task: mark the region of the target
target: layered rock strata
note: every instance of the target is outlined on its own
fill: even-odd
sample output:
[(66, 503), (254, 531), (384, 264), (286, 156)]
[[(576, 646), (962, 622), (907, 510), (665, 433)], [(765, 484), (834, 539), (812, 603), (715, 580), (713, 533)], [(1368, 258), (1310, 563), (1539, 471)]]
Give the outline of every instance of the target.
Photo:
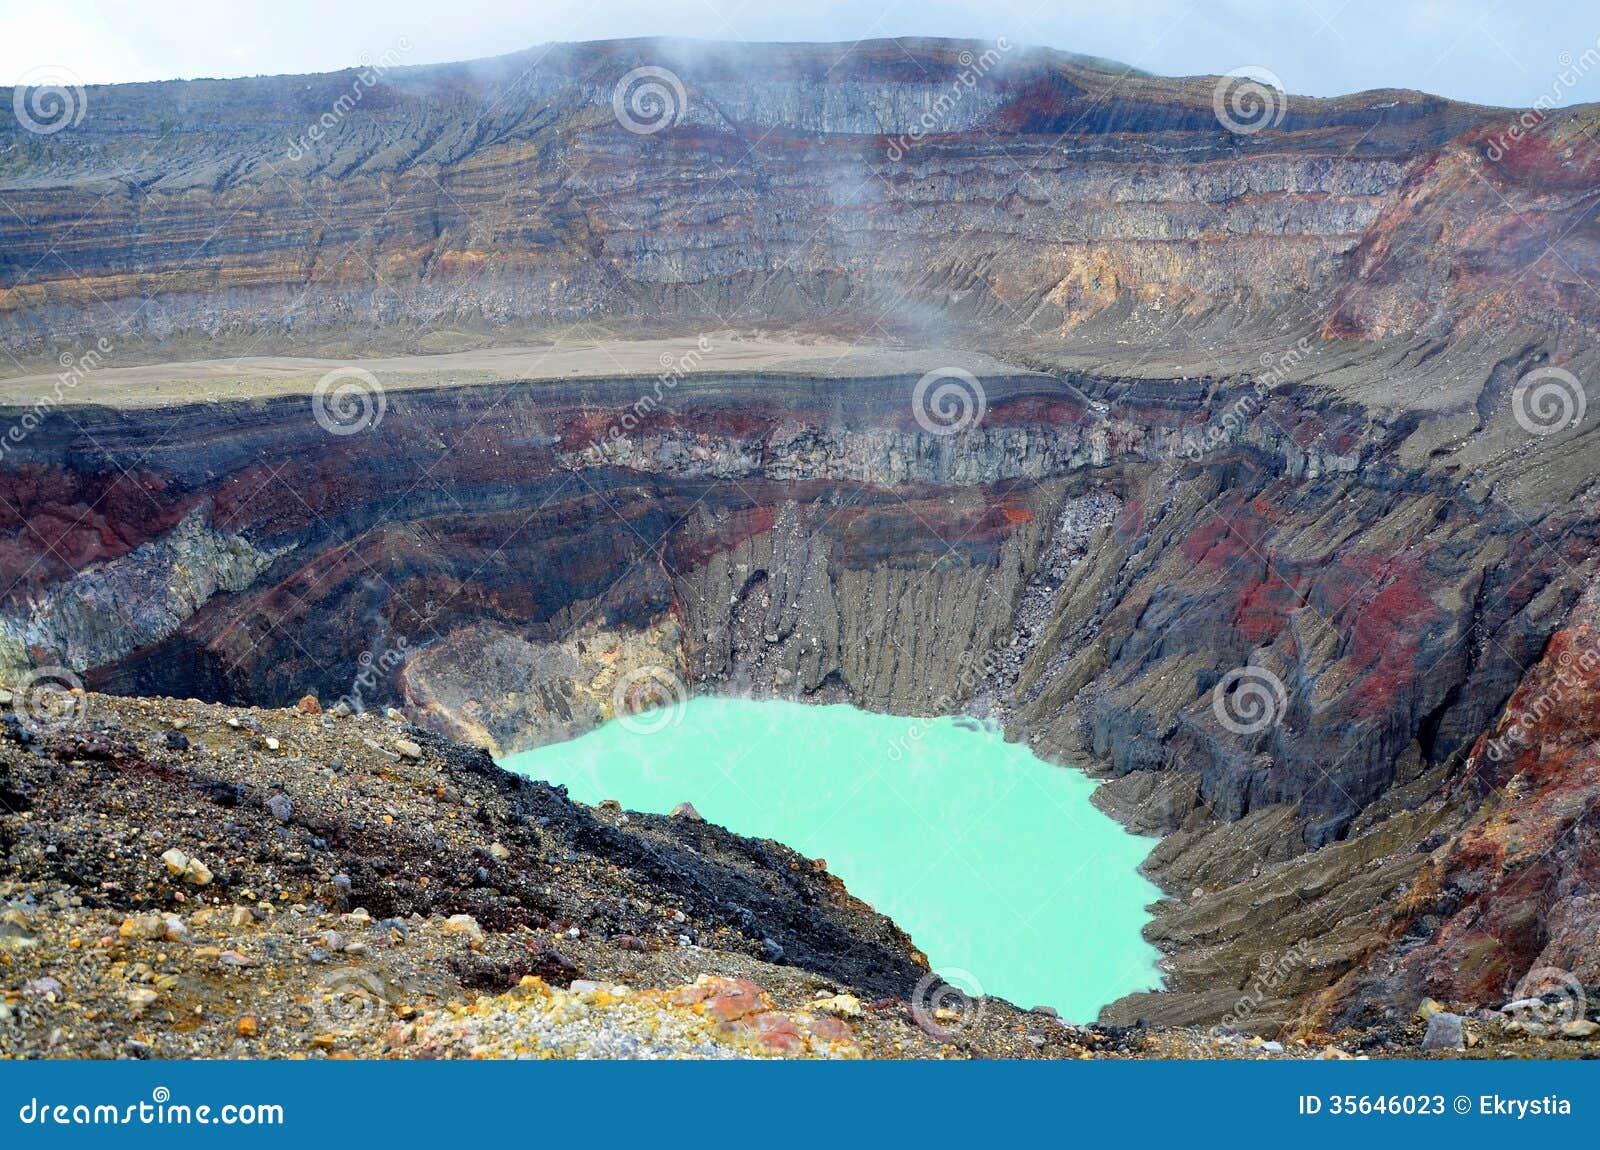
[[(1002, 42), (868, 41), (853, 45), (706, 45), (662, 40), (551, 46), (469, 65), (382, 68), (325, 75), (89, 87), (73, 129), (41, 135), (10, 119), (0, 126), (0, 194), (13, 209), (0, 220), (0, 339), (11, 352), (40, 360), (108, 335), (128, 362), (227, 342), (234, 352), (309, 347), (444, 350), (515, 328), (564, 330), (577, 322), (699, 330), (774, 320), (872, 330), (1009, 332), (1009, 344), (1112, 331), (1111, 345), (1214, 324), (1272, 332), (1282, 310), (1314, 302), (1325, 332), (1373, 339), (1522, 323), (1546, 330), (1594, 322), (1594, 108), (1522, 116), (1397, 90), (1321, 100), (1264, 92), (1260, 117), (1225, 118), (1228, 79), (1164, 80), (1109, 63)], [(665, 71), (652, 117), (630, 105), (639, 68)]]

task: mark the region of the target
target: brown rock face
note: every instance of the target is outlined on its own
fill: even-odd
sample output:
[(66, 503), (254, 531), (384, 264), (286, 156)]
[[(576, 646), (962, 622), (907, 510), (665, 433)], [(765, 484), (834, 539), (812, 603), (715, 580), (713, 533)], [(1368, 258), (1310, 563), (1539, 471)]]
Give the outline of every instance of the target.
[(1600, 584), (1592, 584), (1516, 690), (1498, 721), (1475, 742), (1456, 787), (1482, 799), (1465, 830), (1427, 853), (1425, 880), (1396, 912), (1380, 960), (1357, 971), (1326, 998), (1355, 1021), (1383, 1007), (1393, 1010), (1424, 993), (1451, 1000), (1499, 1003), (1549, 992), (1584, 998), (1600, 981), (1600, 893), (1600, 847), (1595, 818), (1600, 794)]

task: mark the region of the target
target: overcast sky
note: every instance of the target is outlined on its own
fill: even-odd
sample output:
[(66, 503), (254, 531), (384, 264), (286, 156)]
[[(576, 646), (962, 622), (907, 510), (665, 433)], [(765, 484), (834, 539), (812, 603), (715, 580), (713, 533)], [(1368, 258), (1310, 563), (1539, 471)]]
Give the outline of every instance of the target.
[(22, 82), (31, 69), (64, 66), (86, 82), (331, 71), (409, 44), (404, 63), (424, 63), (484, 57), (551, 41), (658, 35), (715, 39), (848, 41), (883, 36), (936, 35), (1010, 40), (1105, 56), (1164, 75), (1214, 74), (1249, 65), (1271, 69), (1291, 92), (1318, 96), (1378, 87), (1410, 87), (1483, 103), (1525, 107), (1546, 94), (1565, 104), (1600, 100), (1600, 7), (1591, 0), (815, 0), (275, 0), (0, 0), (0, 85)]

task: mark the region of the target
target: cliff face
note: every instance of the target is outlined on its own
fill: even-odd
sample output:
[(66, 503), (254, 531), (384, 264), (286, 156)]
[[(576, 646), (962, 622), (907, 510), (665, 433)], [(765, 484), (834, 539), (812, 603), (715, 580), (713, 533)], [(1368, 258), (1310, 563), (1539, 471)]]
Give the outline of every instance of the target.
[(0, 124), (0, 190), (18, 209), (0, 220), (0, 313), (9, 350), (40, 359), (89, 335), (113, 332), (128, 358), (166, 357), (222, 338), (236, 351), (319, 345), (427, 349), (507, 326), (561, 330), (576, 321), (685, 326), (820, 321), (852, 331), (1007, 330), (1012, 344), (1114, 327), (1120, 339), (1149, 339), (1175, 324), (1266, 325), (1285, 304), (1314, 302), (1329, 333), (1364, 336), (1446, 332), (1461, 322), (1593, 323), (1600, 312), (1587, 288), (1599, 265), (1593, 210), (1595, 110), (1579, 108), (1508, 140), (1516, 116), (1399, 91), (1320, 101), (1265, 92), (1263, 116), (1236, 119), (1215, 81), (1148, 78), (1102, 62), (1006, 44), (879, 41), (848, 47), (628, 42), (556, 46), (463, 66), (405, 67), (398, 51), (371, 68), (332, 75), (92, 87), (81, 124), (47, 136)]
[[(402, 687), (454, 732), (467, 698), (494, 713), (492, 746), (514, 750), (571, 729), (571, 707), (641, 661), (754, 689), (832, 695), (895, 711), (946, 710), (972, 696), (991, 697), (1048, 753), (1126, 773), (1178, 764), (1199, 775), (1201, 798), (1230, 821), (1276, 803), (1299, 803), (1310, 846), (1329, 842), (1406, 771), (1449, 760), (1489, 724), (1585, 583), (1577, 563), (1594, 541), (1593, 521), (1578, 504), (1530, 525), (1507, 506), (1427, 472), (1390, 465), (1404, 439), (1307, 396), (1279, 401), (1301, 434), (1291, 439), (1270, 426), (1196, 460), (1185, 452), (1209, 432), (1144, 403), (1142, 385), (1105, 404), (1060, 380), (1027, 375), (989, 380), (983, 422), (950, 436), (924, 431), (906, 401), (916, 380), (789, 381), (751, 377), (690, 382), (640, 430), (593, 450), (608, 410), (626, 409), (632, 382), (415, 391), (392, 398), (380, 432), (331, 437), (308, 415), (306, 399), (154, 412), (82, 410), (53, 417), (28, 441), (11, 500), (20, 528), (5, 573), (16, 584), (4, 622), (18, 662), (62, 665), (116, 690), (288, 703), (306, 691), (386, 702)], [(1216, 684), (1247, 665), (1280, 684), (1271, 722), (1242, 732), (1217, 721)], [(1114, 506), (1065, 569), (1046, 570), (1064, 509), (1091, 492)], [(515, 637), (490, 685), (475, 665), (495, 637)], [(1025, 642), (1014, 643), (1026, 594), (1045, 578)], [(133, 506), (110, 532), (95, 520), (108, 497)], [(27, 524), (74, 522), (56, 541), (36, 539)], [(1009, 666), (967, 669), (1003, 649)], [(614, 650), (595, 642), (603, 632), (632, 637)]]
[[(464, 674), (493, 633), (521, 636), (504, 694), (540, 658), (564, 666), (598, 652), (556, 649), (598, 632), (643, 632), (671, 618), (684, 634), (637, 644), (637, 653), (702, 677), (724, 677), (732, 667), (733, 620), (754, 599), (778, 596), (759, 635), (807, 632), (815, 640), (796, 685), (813, 691), (832, 678), (855, 697), (903, 710), (920, 709), (955, 686), (948, 666), (960, 651), (985, 651), (1009, 630), (1012, 603), (1060, 492), (1049, 482), (1112, 450), (1084, 400), (1049, 378), (989, 379), (985, 423), (966, 436), (946, 437), (922, 431), (906, 401), (915, 379), (817, 381), (745, 378), (693, 382), (631, 438), (604, 439), (606, 429), (638, 394), (638, 382), (417, 391), (390, 398), (380, 432), (332, 437), (310, 417), (306, 398), (146, 412), (80, 410), (51, 416), (23, 446), (11, 502), (20, 533), (8, 558), (6, 627), (16, 662), (62, 665), (124, 691), (291, 701), (309, 688), (338, 699), (378, 660), (388, 693), (402, 668), (418, 699), (445, 689), (440, 674)], [(929, 577), (934, 583), (893, 627), (931, 626), (947, 600), (984, 604), (943, 640), (892, 666), (862, 655), (886, 604)], [(179, 564), (207, 588), (153, 625), (123, 616), (105, 588), (165, 581)], [(503, 725), (495, 744), (511, 750), (546, 738), (532, 718), (524, 731)], [(25, 526), (50, 520), (74, 525), (69, 539), (48, 547)], [(100, 508), (120, 500), (142, 501), (104, 530)], [(229, 545), (249, 539), (248, 579)], [(464, 628), (481, 641), (440, 643)]]
[(1417, 993), (1462, 1000), (1558, 994), (1569, 1014), (1576, 999), (1580, 1013), (1591, 988), (1600, 981), (1600, 964), (1595, 947), (1600, 848), (1595, 832), (1600, 786), (1596, 704), (1600, 699), (1600, 585), (1592, 582), (1498, 717), (1475, 741), (1455, 787), (1465, 805), (1482, 796), (1461, 835), (1422, 843), (1427, 863), (1409, 897), (1393, 913), (1373, 947), (1376, 960), (1356, 968), (1320, 1002), (1332, 1022), (1357, 1022), (1382, 1015)]
[[(627, 706), (640, 673), (678, 690), (731, 688), (919, 713), (982, 709), (1047, 755), (1109, 775), (1098, 801), (1134, 826), (1167, 835), (1149, 865), (1171, 893), (1151, 931), (1169, 951), (1169, 992), (1116, 1005), (1112, 1018), (1214, 1021), (1251, 995), (1253, 1026), (1290, 1020), (1312, 1001), (1323, 1019), (1409, 1011), (1413, 991), (1487, 1002), (1540, 962), (1560, 963), (1594, 925), (1580, 747), (1505, 771), (1484, 765), (1484, 741), (1591, 622), (1595, 547), (1596, 275), (1594, 109), (1573, 109), (1510, 137), (1511, 115), (1400, 92), (1288, 104), (1263, 131), (1227, 131), (1212, 104), (1215, 81), (1164, 81), (1057, 54), (946, 43), (740, 49), (644, 43), (567, 46), (472, 66), (389, 70), (316, 141), (300, 136), (353, 82), (344, 75), (90, 89), (81, 127), (0, 149), (0, 193), (28, 208), (0, 221), (0, 340), (30, 360), (113, 331), (107, 362), (33, 404), (39, 380), (5, 380), (0, 490), (0, 664), (9, 679), (57, 666), (106, 691), (285, 705), (309, 691), (367, 709), (394, 702), (434, 730), (505, 752), (574, 733)], [(574, 324), (678, 333), (778, 327), (883, 347), (898, 338), (989, 353), (942, 407), (919, 370), (762, 370), (668, 355), (658, 377), (370, 385), (360, 427), (334, 426), (311, 381), (349, 361), (265, 361), (291, 381), (263, 399), (229, 395), (225, 364), (177, 365), (159, 386), (124, 365), (194, 351), (431, 351)], [(610, 102), (622, 75), (645, 64), (671, 70), (682, 115), (641, 133)], [(1264, 954), (1296, 956), (1266, 994), (1254, 992)], [(1559, 706), (1546, 749), (1578, 730)]]

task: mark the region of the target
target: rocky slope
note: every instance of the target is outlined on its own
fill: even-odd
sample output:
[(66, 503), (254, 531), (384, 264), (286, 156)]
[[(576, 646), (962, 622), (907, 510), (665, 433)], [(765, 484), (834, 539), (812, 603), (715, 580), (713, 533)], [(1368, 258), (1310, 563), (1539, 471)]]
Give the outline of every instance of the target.
[[(449, 745), (397, 720), (323, 714), (311, 699), (290, 710), (233, 709), (190, 701), (56, 693), (51, 710), (9, 716), (0, 737), (0, 861), (0, 1058), (311, 1057), (937, 1058), (1317, 1057), (1416, 1054), (1417, 1026), (1386, 1026), (1276, 1043), (1176, 1030), (1075, 1027), (997, 999), (969, 999), (935, 976), (907, 938), (814, 862), (771, 842), (742, 839), (687, 814), (671, 818), (580, 807), (558, 790), (498, 771), (481, 751)], [(1580, 1056), (1585, 1039), (1509, 1032), (1504, 1017), (1486, 1015), (1468, 1025), (1479, 1053)]]
[[(743, 840), (703, 823), (589, 810), (567, 801), (564, 793), (500, 772), (482, 751), (455, 747), (388, 720), (322, 715), (312, 702), (288, 711), (238, 711), (202, 704), (61, 694), (57, 712), (7, 716), (0, 762), (6, 805), (0, 836), (7, 872), (3, 950), (7, 996), (0, 1052), (73, 1056), (283, 1055), (374, 1048), (393, 1022), (415, 1020), (425, 1034), (392, 1042), (443, 1043), (447, 1003), (490, 999), (532, 977), (565, 987), (585, 979), (672, 988), (703, 973), (776, 975), (790, 999), (849, 991), (865, 998), (908, 997), (926, 971), (926, 962), (893, 925), (847, 894), (836, 878), (777, 844)], [(731, 1011), (700, 1021), (706, 1051), (851, 1053), (853, 1031), (821, 1010), (798, 1031), (788, 1015), (711, 1033), (711, 1022), (737, 1023)]]
[[(1588, 984), (1597, 910), (1583, 692), (1559, 676), (1592, 635), (1596, 544), (1596, 174), (1593, 107), (1548, 115), (1513, 133), (1511, 115), (1399, 92), (1284, 104), (1279, 122), (1230, 132), (1211, 103), (1216, 82), (1151, 79), (1053, 53), (940, 43), (722, 50), (641, 42), (568, 46), (468, 67), (387, 70), (318, 142), (290, 144), (351, 81), (347, 76), (91, 88), (83, 124), (53, 135), (17, 134), (0, 153), (0, 195), (26, 207), (0, 222), (0, 338), (25, 365), (110, 336), (52, 387), (19, 376), (0, 415), (0, 668), (25, 688), (42, 673), (110, 692), (286, 707), (307, 690), (362, 711), (394, 703), (431, 730), (501, 752), (569, 735), (662, 692), (738, 689), (915, 713), (986, 710), (1044, 755), (1106, 774), (1098, 802), (1136, 828), (1166, 836), (1148, 865), (1168, 892), (1150, 932), (1169, 954), (1167, 990), (1112, 1005), (1107, 1020), (1307, 1027), (1403, 1025), (1422, 994), (1474, 1007), (1502, 1002), (1543, 968)], [(219, 365), (173, 366), (161, 387), (127, 365), (176, 355), (426, 350), (519, 340), (578, 322), (595, 332), (697, 334), (642, 372), (640, 344), (596, 344), (619, 370), (386, 385), (354, 359), (301, 360), (270, 388), (230, 396)], [(647, 133), (610, 106), (617, 80), (641, 64), (671, 69), (684, 114)], [(758, 329), (861, 346), (803, 371), (723, 358), (728, 344), (762, 347)], [(904, 346), (963, 346), (909, 371)], [(1485, 758), (1509, 723), (1526, 742)]]

